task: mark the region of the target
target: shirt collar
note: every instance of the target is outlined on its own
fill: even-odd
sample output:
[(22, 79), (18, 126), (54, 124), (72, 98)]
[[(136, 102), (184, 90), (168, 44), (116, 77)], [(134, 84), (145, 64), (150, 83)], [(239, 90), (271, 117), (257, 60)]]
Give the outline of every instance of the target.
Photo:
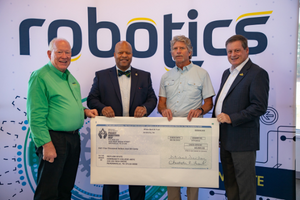
[(230, 73), (231, 73), (235, 70), (237, 70), (239, 73), (241, 70), (248, 61), (249, 60), (249, 56), (247, 59), (238, 66), (236, 68), (230, 67)]
[(193, 63), (192, 62), (188, 65), (183, 67), (183, 69), (181, 70), (182, 69), (176, 66), (177, 70), (178, 71), (188, 71), (193, 67)]
[(68, 79), (67, 78), (70, 73), (68, 69), (67, 68), (65, 72), (62, 72), (60, 71), (56, 68), (55, 68), (51, 62), (50, 60), (48, 64), (50, 67), (50, 68), (55, 74), (64, 79)]
[[(116, 64), (116, 68), (117, 72), (119, 70), (123, 71), (117, 67), (117, 66)], [(124, 72), (131, 70), (131, 66), (129, 66), (129, 68)]]

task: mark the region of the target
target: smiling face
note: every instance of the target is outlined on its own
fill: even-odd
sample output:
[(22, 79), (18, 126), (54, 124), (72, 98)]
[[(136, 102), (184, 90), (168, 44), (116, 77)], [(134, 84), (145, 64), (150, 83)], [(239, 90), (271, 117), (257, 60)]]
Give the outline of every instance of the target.
[(174, 59), (177, 66), (177, 67), (182, 68), (187, 65), (190, 64), (190, 60), (191, 52), (189, 52), (187, 47), (185, 43), (177, 41), (177, 42), (174, 43), (171, 53), (173, 58)]
[(249, 48), (244, 49), (242, 45), (242, 42), (238, 40), (239, 41), (236, 41), (228, 43), (226, 47), (228, 60), (232, 65), (235, 69), (238, 66), (248, 58), (249, 50)]
[(57, 40), (53, 41), (52, 48), (52, 50), (48, 50), (47, 54), (53, 66), (62, 72), (65, 72), (69, 65), (70, 65), (71, 59), (71, 49), (70, 45), (66, 40), (60, 39), (55, 39)]
[(132, 59), (132, 49), (131, 45), (127, 42), (126, 41), (122, 41), (118, 43), (117, 43), (115, 47), (115, 51), (114, 54), (115, 60), (117, 67), (123, 71), (126, 71), (130, 66)]

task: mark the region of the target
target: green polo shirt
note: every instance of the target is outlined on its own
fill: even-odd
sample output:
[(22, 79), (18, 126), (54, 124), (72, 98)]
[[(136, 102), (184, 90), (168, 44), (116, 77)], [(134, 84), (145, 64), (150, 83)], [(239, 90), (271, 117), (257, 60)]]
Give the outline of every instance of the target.
[(27, 116), (29, 123), (33, 140), (37, 147), (41, 146), (51, 141), (49, 130), (62, 131), (73, 131), (81, 128), (84, 122), (84, 108), (81, 101), (80, 85), (67, 69), (64, 73), (56, 69), (50, 62), (32, 73), (29, 82), (27, 100)]

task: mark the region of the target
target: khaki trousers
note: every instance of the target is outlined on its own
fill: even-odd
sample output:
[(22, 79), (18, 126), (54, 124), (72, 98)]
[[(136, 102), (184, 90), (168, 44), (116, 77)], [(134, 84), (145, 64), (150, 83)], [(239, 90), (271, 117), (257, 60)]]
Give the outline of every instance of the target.
[[(167, 187), (168, 196), (168, 200), (181, 200), (181, 198), (180, 187)], [(198, 194), (199, 188), (191, 187), (187, 187), (187, 192), (186, 190), (187, 196), (187, 200), (198, 200)]]

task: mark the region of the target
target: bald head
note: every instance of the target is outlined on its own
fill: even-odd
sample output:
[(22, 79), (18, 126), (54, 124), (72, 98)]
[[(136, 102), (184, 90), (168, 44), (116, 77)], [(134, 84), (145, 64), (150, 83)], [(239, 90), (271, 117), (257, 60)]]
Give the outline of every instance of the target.
[(122, 41), (118, 42), (115, 46), (115, 53), (117, 49), (118, 50), (121, 46), (128, 46), (130, 49), (132, 53), (132, 48), (131, 44), (126, 41)]
[(119, 41), (115, 46), (115, 50), (114, 54), (115, 60), (117, 67), (123, 71), (126, 71), (130, 66), (132, 59), (132, 48), (130, 44), (126, 41)]
[[(48, 49), (50, 51), (54, 51), (52, 50), (57, 47), (55, 46), (60, 42), (64, 42), (68, 44), (70, 46), (69, 42), (65, 39), (61, 38), (54, 38), (54, 40), (53, 38), (49, 44)], [(70, 48), (71, 50), (71, 47)]]

